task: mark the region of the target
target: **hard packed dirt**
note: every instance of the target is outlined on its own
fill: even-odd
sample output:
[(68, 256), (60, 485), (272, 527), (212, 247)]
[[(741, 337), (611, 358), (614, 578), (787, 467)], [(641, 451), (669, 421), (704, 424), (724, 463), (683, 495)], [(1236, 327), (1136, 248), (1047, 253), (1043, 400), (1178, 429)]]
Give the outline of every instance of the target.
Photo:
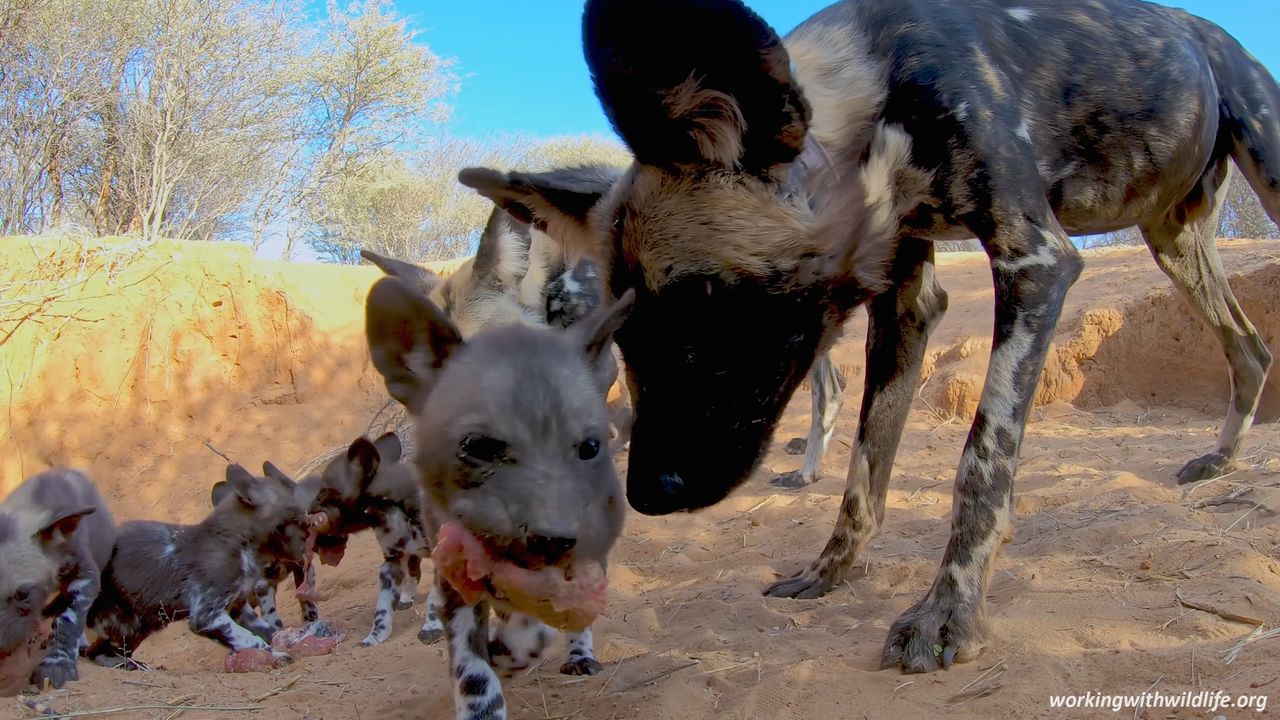
[[(1050, 694), (1209, 691), (1280, 696), (1280, 636), (1240, 645), (1260, 621), (1267, 630), (1280, 623), (1280, 371), (1274, 373), (1236, 472), (1190, 489), (1176, 486), (1173, 475), (1184, 462), (1213, 448), (1230, 387), (1225, 362), (1212, 334), (1193, 317), (1142, 248), (1087, 253), (1087, 271), (1071, 292), (1026, 436), (1017, 484), (1015, 534), (997, 564), (989, 587), (990, 645), (976, 661), (926, 676), (879, 669), (880, 645), (892, 620), (927, 591), (947, 539), (951, 483), (984, 375), (993, 314), (989, 270), (981, 254), (942, 255), (939, 274), (951, 308), (933, 338), (922, 385), (900, 450), (883, 531), (844, 586), (818, 600), (765, 599), (759, 592), (780, 574), (798, 570), (822, 549), (839, 505), (860, 402), (864, 319), (855, 315), (835, 355), (851, 383), (821, 482), (803, 493), (777, 490), (767, 480), (802, 463), (782, 448), (809, 425), (808, 389), (797, 393), (758, 472), (727, 501), (705, 512), (656, 519), (631, 514), (609, 566), (609, 605), (594, 627), (602, 674), (584, 679), (559, 675), (562, 649), (507, 687), (513, 719), (649, 720), (970, 717), (1033, 718), (1117, 716), (1108, 711), (1050, 709)], [(118, 518), (196, 522), (208, 509), (210, 487), (223, 475), (224, 455), (253, 469), (268, 459), (290, 472), (365, 432), (388, 400), (363, 346), (363, 300), (377, 269), (260, 262), (239, 246), (172, 242), (146, 247), (130, 240), (80, 241), (0, 239), (0, 495), (50, 465), (80, 466), (98, 482)], [(81, 664), (81, 681), (38, 699), (60, 713), (131, 707), (113, 717), (170, 718), (184, 704), (183, 718), (452, 718), (452, 700), (443, 644), (421, 645), (422, 603), (396, 614), (391, 640), (371, 649), (357, 644), (372, 621), (380, 557), (372, 536), (356, 536), (339, 567), (318, 567), (321, 616), (348, 629), (335, 651), (263, 673), (226, 674), (224, 649), (176, 624), (136, 651), (147, 670), (128, 672)], [(1280, 357), (1280, 243), (1239, 241), (1220, 244), (1236, 293), (1276, 355)], [(1214, 717), (1199, 709), (1141, 710), (1136, 718)], [(301, 625), (290, 582), (279, 603), (289, 624)], [(34, 711), (5, 699), (0, 717), (31, 717)], [(1253, 711), (1223, 710), (1225, 717), (1254, 717)]]

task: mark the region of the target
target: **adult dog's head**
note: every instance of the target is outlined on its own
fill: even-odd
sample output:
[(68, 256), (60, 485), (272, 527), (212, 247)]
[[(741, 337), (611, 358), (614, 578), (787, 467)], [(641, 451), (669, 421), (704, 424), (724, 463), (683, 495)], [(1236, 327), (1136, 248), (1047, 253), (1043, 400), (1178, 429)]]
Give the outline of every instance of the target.
[(611, 295), (635, 290), (635, 308), (615, 337), (623, 354), (636, 413), (627, 476), (627, 496), (635, 510), (656, 515), (705, 507), (720, 501), (752, 473), (783, 409), (820, 350), (833, 342), (850, 311), (882, 288), (901, 212), (923, 185), (922, 175), (909, 167), (910, 138), (891, 127), (870, 127), (859, 149), (822, 147), (811, 136), (810, 110), (779, 35), (736, 0), (656, 0), (652, 2), (590, 0), (584, 14), (584, 41), (596, 91), (611, 121), (634, 155), (634, 163), (619, 177), (588, 168), (537, 174), (466, 169), (459, 179), (566, 245), (569, 254), (590, 256), (601, 266)]

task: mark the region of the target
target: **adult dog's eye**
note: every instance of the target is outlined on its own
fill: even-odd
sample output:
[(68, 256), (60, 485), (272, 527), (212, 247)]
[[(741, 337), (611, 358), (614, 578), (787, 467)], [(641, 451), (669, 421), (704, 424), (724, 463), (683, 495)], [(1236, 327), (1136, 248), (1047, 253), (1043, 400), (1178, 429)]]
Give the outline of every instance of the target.
[(475, 464), (493, 464), (505, 459), (507, 443), (494, 438), (479, 434), (470, 434), (463, 438), (459, 446), (459, 457), (463, 460)]
[(586, 461), (592, 460), (599, 455), (601, 444), (599, 440), (593, 437), (589, 437), (578, 444), (578, 455), (581, 460)]

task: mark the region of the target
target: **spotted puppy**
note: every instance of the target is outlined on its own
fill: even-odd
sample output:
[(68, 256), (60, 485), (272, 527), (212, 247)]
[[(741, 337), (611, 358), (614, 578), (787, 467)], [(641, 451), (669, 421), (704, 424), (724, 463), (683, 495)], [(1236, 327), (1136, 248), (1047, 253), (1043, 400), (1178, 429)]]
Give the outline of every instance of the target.
[[(90, 626), (99, 637), (88, 653), (99, 665), (133, 667), (132, 656), (144, 639), (177, 620), (186, 619), (191, 630), (234, 651), (268, 648), (276, 628), (253, 612), (248, 605), (265, 579), (265, 568), (274, 563), (291, 566), (302, 561), (305, 553), (304, 509), (296, 501), (294, 484), (272, 478), (256, 478), (239, 465), (230, 465), (226, 472), (227, 492), (210, 515), (199, 524), (188, 526), (138, 520), (122, 525), (104, 577), (102, 591), (89, 612)], [(274, 653), (280, 662), (290, 660), (286, 653)]]
[[(372, 529), (382, 551), (383, 561), (379, 573), (379, 591), (372, 628), (362, 643), (365, 647), (381, 644), (389, 638), (392, 626), (393, 611), (409, 609), (414, 602), (421, 577), (422, 560), (430, 554), (430, 544), (421, 519), (420, 489), (410, 467), (400, 463), (403, 449), (396, 433), (386, 433), (375, 441), (359, 438), (349, 446), (347, 453), (328, 464), (320, 479), (321, 487), (310, 507), (310, 516), (318, 554), (323, 564), (334, 565), (341, 561), (349, 535)], [(429, 645), (444, 636), (439, 617), (439, 597), (433, 586), (428, 596), (424, 623), (418, 634), (419, 640)]]
[[(553, 636), (543, 624), (518, 612), (528, 606), (512, 600), (523, 591), (527, 600), (560, 590), (586, 576), (577, 570), (585, 562), (601, 567), (623, 524), (619, 481), (602, 442), (609, 432), (605, 396), (610, 378), (609, 336), (629, 311), (629, 298), (564, 330), (518, 324), (484, 330), (465, 340), (456, 325), (426, 297), (396, 278), (382, 278), (370, 290), (366, 310), (367, 334), (373, 363), (385, 380), (389, 393), (414, 416), (418, 442), (415, 460), (424, 492), (424, 522), (440, 543), (433, 555), (453, 678), (456, 716), (461, 720), (499, 720), (507, 716), (499, 678), (537, 659)], [(603, 589), (593, 585), (591, 590), (561, 592), (560, 608), (603, 598)], [(589, 611), (563, 625), (583, 629), (591, 623)], [(490, 610), (501, 610), (495, 632), (489, 633)], [(488, 563), (477, 576), (468, 562)], [(464, 571), (455, 573), (454, 560), (460, 561)]]
[[(84, 631), (89, 608), (99, 594), (102, 568), (107, 564), (117, 531), (114, 519), (93, 483), (80, 471), (65, 469), (46, 471), (23, 482), (0, 506), (0, 659), (0, 695), (13, 694), (28, 685), (60, 687), (78, 678), (77, 659), (85, 642)], [(52, 633), (51, 639), (41, 638), (46, 630)], [(33, 672), (27, 663), (39, 662)], [(46, 639), (49, 647), (40, 654)]]

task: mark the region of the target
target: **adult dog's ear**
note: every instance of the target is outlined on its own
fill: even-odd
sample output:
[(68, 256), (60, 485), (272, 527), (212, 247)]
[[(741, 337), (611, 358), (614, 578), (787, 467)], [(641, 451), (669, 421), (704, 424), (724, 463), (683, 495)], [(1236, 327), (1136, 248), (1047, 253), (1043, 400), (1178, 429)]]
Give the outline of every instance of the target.
[(383, 377), (390, 395), (417, 416), (449, 355), (463, 343), (461, 333), (440, 308), (397, 278), (387, 277), (378, 280), (371, 289), (366, 304), (366, 334), (373, 364)]
[(509, 173), (487, 168), (477, 167), (462, 169), (458, 177), (460, 183), (474, 189), (514, 218), (537, 229), (562, 246), (569, 256), (593, 255), (597, 249), (594, 240), (585, 230), (587, 218), (590, 212), (623, 174), (622, 169), (603, 166), (585, 166), (534, 173), (513, 172)]
[(597, 95), (617, 132), (631, 148), (638, 162), (659, 167), (710, 166), (766, 175), (777, 165), (791, 163), (802, 149), (810, 112), (790, 72), (790, 59), (776, 31), (738, 0), (588, 0), (583, 19), (584, 48)]

